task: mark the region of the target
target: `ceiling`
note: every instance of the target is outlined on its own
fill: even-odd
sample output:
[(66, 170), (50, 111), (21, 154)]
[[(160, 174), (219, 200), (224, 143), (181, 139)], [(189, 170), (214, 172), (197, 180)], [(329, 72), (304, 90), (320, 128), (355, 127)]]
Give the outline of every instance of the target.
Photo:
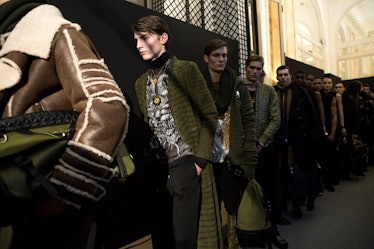
[(365, 0), (360, 3), (349, 10), (345, 15), (345, 17), (347, 17), (351, 16), (353, 18), (349, 18), (353, 25), (356, 25), (358, 29), (361, 29), (366, 37), (373, 36), (374, 36), (374, 13), (373, 15), (374, 7), (374, 1), (372, 0)]
[[(340, 22), (355, 28), (358, 34), (361, 34), (361, 38), (366, 37), (374, 37), (374, 0), (363, 0), (352, 7), (343, 14), (340, 18)], [(319, 26), (314, 24), (320, 23), (321, 17), (317, 16), (320, 14), (316, 10), (316, 0), (295, 0), (295, 16), (296, 22), (301, 24), (308, 28), (313, 36), (317, 37), (322, 34)], [(334, 6), (342, 2), (335, 1)], [(345, 4), (349, 3), (349, 1), (345, 1)], [(341, 7), (340, 5), (335, 8)]]
[[(303, 37), (313, 42), (314, 46), (311, 50), (306, 46), (302, 47), (303, 51), (299, 59), (304, 62), (308, 63), (305, 58), (313, 57), (312, 53), (315, 51), (323, 51), (320, 53), (322, 60), (321, 65), (316, 64), (312, 66), (327, 68), (325, 69), (336, 75), (340, 75), (341, 79), (348, 79), (368, 77), (373, 75), (374, 57), (374, 0), (294, 0), (296, 31)], [(332, 56), (322, 56), (329, 53)]]

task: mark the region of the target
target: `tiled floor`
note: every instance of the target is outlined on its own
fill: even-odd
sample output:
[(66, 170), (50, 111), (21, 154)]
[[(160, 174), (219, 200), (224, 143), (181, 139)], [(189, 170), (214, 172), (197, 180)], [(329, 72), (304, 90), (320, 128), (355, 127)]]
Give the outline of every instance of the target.
[[(140, 239), (122, 247), (119, 249), (152, 249), (152, 243), (151, 236), (149, 235)], [(223, 205), (221, 207), (222, 212), (223, 226), (226, 225), (226, 218), (227, 218), (226, 214), (227, 214), (225, 209)]]
[[(293, 219), (289, 211), (284, 213), (285, 217), (291, 221), (292, 225), (279, 225), (278, 228), (282, 235), (288, 242), (291, 249), (334, 249), (338, 248), (343, 249), (372, 249), (374, 244), (374, 239), (372, 231), (374, 224), (373, 205), (374, 207), (374, 166), (370, 166), (368, 171), (365, 177), (357, 177), (350, 180), (342, 180), (336, 187), (336, 192), (324, 191), (323, 196), (318, 197), (315, 203), (317, 208), (313, 212), (303, 211), (303, 217), (297, 220)], [(150, 235), (143, 238), (128, 245), (122, 247), (119, 249), (152, 249), (151, 240)], [(224, 222), (226, 220), (226, 210), (222, 212)]]
[(132, 243), (120, 248), (121, 249), (152, 249), (152, 242), (151, 237), (152, 236), (148, 235)]

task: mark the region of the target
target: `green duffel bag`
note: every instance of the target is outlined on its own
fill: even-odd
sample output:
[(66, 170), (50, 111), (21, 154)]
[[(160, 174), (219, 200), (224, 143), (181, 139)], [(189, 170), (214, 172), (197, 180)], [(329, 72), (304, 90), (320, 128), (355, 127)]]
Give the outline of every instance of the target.
[(237, 211), (235, 231), (236, 231), (239, 244), (241, 247), (257, 247), (264, 248), (267, 246), (271, 249), (271, 245), (270, 228), (271, 227), (270, 220), (270, 204), (266, 199), (260, 185), (255, 179), (251, 179), (248, 183), (244, 192), (240, 203)]
[[(73, 136), (75, 132), (75, 124), (78, 117), (78, 113), (68, 110), (60, 111), (45, 111), (20, 115), (0, 120), (0, 223), (0, 227), (9, 225), (17, 216), (21, 210), (27, 206), (29, 199), (39, 195), (47, 193), (52, 196), (57, 197), (58, 193), (54, 187), (48, 180), (53, 169), (64, 152), (68, 142)], [(117, 185), (123, 184), (128, 176), (134, 173), (135, 167), (132, 158), (123, 142), (119, 147), (117, 154), (114, 161), (110, 166), (116, 169), (117, 176), (110, 184)]]
[(68, 141), (73, 135), (75, 131), (75, 124), (78, 114), (72, 111), (49, 111), (20, 115), (0, 120), (0, 185), (2, 190), (6, 195), (15, 197), (24, 198), (32, 197), (45, 190), (52, 196), (56, 196), (57, 192), (52, 185), (47, 179), (57, 161), (61, 156), (65, 149)]
[(57, 192), (53, 185), (48, 181), (48, 177), (57, 161), (65, 150), (68, 141), (73, 135), (75, 131), (75, 125), (78, 115), (76, 112), (65, 110), (61, 111), (49, 111), (25, 114), (0, 120), (0, 208), (0, 226), (6, 226), (12, 223), (27, 205), (30, 198), (43, 193), (47, 193), (52, 196), (57, 196)]

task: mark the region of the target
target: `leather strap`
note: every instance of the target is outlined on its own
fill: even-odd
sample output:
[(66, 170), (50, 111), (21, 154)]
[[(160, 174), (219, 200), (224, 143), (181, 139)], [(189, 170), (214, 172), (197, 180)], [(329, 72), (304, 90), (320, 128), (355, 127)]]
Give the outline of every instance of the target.
[(14, 160), (17, 165), (21, 168), (27, 171), (30, 175), (34, 177), (34, 178), (51, 196), (55, 197), (59, 196), (57, 191), (51, 183), (47, 180), (43, 174), (39, 172), (39, 170), (35, 167), (34, 166), (31, 160), (23, 156), (19, 156), (21, 157), (18, 157)]
[(47, 111), (37, 112), (19, 115), (3, 119), (0, 119), (0, 134), (3, 134), (7, 132), (25, 130), (47, 126), (64, 124), (75, 123), (78, 117), (78, 113), (71, 110), (59, 110), (55, 111)]

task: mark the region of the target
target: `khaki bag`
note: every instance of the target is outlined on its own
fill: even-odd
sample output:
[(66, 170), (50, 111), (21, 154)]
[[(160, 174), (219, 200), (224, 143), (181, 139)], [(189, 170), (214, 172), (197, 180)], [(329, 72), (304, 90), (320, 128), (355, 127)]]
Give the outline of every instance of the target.
[[(0, 227), (10, 224), (21, 207), (25, 206), (29, 199), (46, 192), (52, 196), (57, 197), (57, 191), (48, 179), (57, 161), (65, 151), (68, 142), (73, 136), (75, 132), (75, 124), (79, 113), (68, 110), (62, 111), (47, 111), (25, 114), (4, 119), (0, 119), (0, 201), (2, 204), (0, 207), (1, 214), (0, 221)], [(127, 177), (135, 172), (135, 166), (129, 153), (124, 143), (122, 143), (119, 148), (115, 161), (111, 166), (117, 170), (119, 176), (113, 180), (119, 183), (124, 183)]]
[(244, 192), (237, 212), (236, 227), (236, 231), (240, 247), (258, 247), (265, 248), (267, 244), (269, 249), (271, 248), (270, 231), (271, 224), (270, 223), (270, 207), (269, 203), (264, 196), (261, 185), (254, 179), (250, 179), (248, 183)]

